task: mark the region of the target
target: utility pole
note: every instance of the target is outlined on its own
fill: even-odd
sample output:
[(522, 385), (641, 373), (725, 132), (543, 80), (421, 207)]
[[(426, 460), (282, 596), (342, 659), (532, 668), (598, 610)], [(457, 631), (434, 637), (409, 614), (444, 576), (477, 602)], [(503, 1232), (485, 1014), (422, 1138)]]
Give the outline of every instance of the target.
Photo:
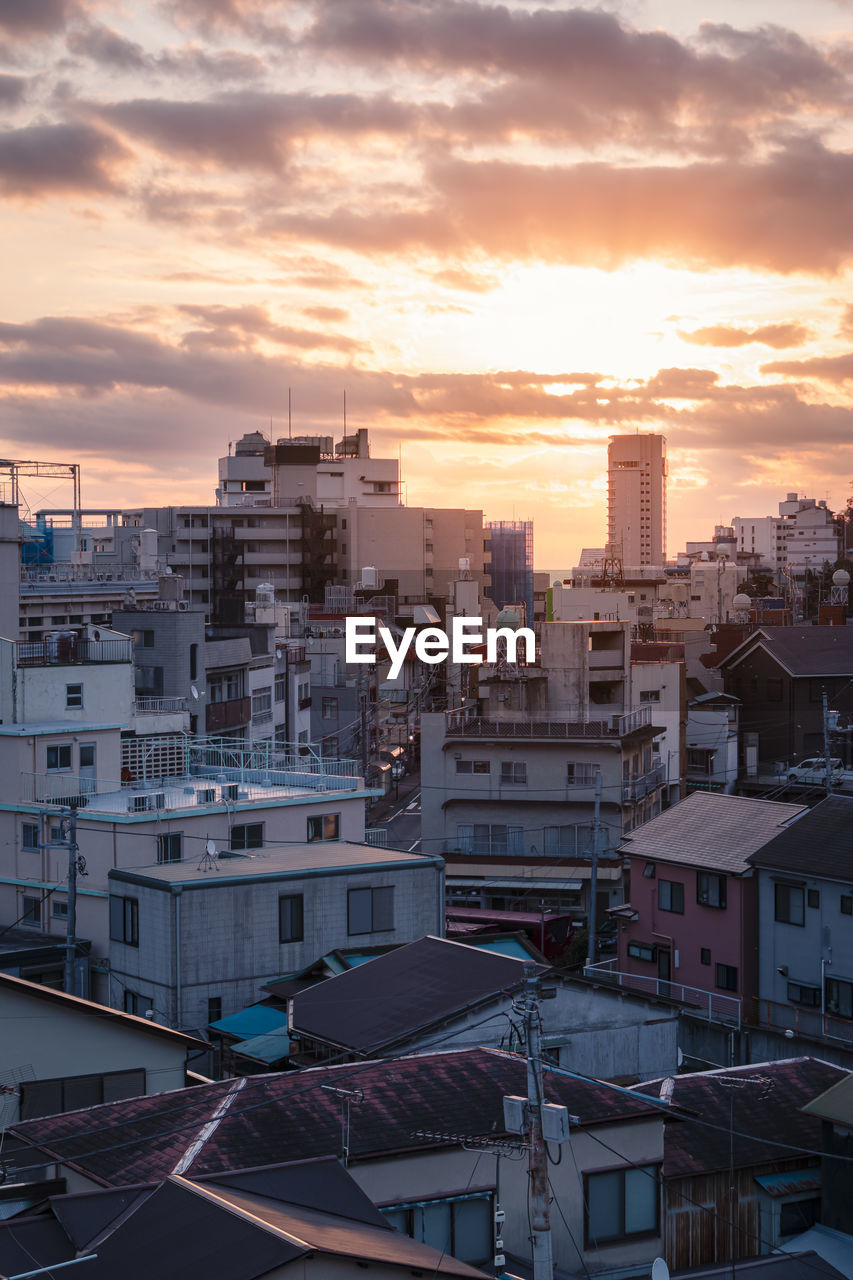
[(826, 795), (829, 796), (832, 791), (832, 776), (830, 756), (830, 735), (829, 722), (828, 699), (825, 689), (822, 696), (823, 732), (824, 753), (825, 767), (825, 787)]
[(360, 695), (360, 739), (362, 770), (363, 777), (366, 781), (368, 765), (369, 749), (368, 734), (367, 703), (367, 696), (363, 691)]
[(597, 895), (598, 854), (600, 819), (601, 792), (602, 788), (601, 769), (596, 771), (595, 786), (593, 838), (591, 858), (590, 895), (590, 904), (588, 916), (588, 953), (586, 963), (587, 968), (596, 962), (596, 917)]
[(523, 1018), (527, 1063), (527, 1139), (528, 1143), (533, 1267), (533, 1280), (553, 1280), (553, 1266), (550, 1224), (547, 1154), (542, 1129), (543, 1084), (541, 1058), (541, 1034), (539, 978), (533, 961), (524, 964), (524, 993)]
[(78, 869), (78, 848), (76, 840), (77, 809), (72, 805), (69, 815), (63, 822), (65, 838), (63, 842), (68, 852), (67, 893), (67, 917), (64, 985), (67, 994), (77, 995), (76, 986), (76, 881)]

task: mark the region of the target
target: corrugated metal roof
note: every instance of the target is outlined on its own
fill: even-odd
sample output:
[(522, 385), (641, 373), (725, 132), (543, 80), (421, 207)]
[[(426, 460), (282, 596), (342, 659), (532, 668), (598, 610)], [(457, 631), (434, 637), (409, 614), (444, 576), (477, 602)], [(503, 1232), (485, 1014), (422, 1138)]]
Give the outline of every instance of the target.
[(622, 852), (630, 856), (700, 867), (740, 875), (749, 869), (748, 857), (779, 834), (786, 824), (805, 811), (804, 806), (703, 791), (696, 791), (625, 837), (621, 846)]
[(822, 1178), (820, 1168), (807, 1168), (754, 1177), (755, 1182), (773, 1198), (781, 1198), (810, 1191), (819, 1191), (822, 1186)]
[(285, 1026), (287, 1022), (286, 1011), (258, 1002), (208, 1025), (211, 1030), (234, 1036), (241, 1040), (247, 1040)]

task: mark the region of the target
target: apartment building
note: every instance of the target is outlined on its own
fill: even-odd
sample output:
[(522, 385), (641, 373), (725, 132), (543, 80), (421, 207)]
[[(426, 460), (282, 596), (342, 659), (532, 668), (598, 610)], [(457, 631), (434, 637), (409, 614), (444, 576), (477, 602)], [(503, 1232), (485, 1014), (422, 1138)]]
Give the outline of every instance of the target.
[(667, 474), (666, 439), (661, 434), (639, 433), (611, 436), (608, 449), (608, 544), (617, 546), (622, 564), (641, 566), (662, 566), (666, 557), (666, 488)]
[[(652, 747), (664, 728), (657, 726), (651, 702), (632, 710), (629, 624), (625, 623), (544, 623), (537, 631), (537, 659), (530, 663), (480, 665), (477, 698), (450, 712), (422, 716), (421, 740), (423, 848), (446, 855), (449, 901), (498, 909), (540, 906), (585, 914), (589, 910), (590, 856), (595, 838), (600, 853), (617, 848), (623, 835), (659, 811), (666, 773)], [(620, 900), (620, 875), (616, 861), (602, 860), (598, 875), (599, 911)]]

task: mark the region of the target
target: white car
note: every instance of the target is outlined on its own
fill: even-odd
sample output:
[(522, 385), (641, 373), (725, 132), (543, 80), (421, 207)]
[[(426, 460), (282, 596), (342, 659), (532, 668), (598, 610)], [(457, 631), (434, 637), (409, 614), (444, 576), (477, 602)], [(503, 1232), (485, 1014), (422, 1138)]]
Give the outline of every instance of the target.
[[(819, 785), (824, 783), (826, 778), (826, 761), (824, 757), (816, 757), (807, 759), (792, 767), (787, 774), (788, 781), (815, 784)], [(830, 758), (829, 764), (832, 786), (839, 785), (842, 780), (844, 773), (843, 761), (839, 758)]]

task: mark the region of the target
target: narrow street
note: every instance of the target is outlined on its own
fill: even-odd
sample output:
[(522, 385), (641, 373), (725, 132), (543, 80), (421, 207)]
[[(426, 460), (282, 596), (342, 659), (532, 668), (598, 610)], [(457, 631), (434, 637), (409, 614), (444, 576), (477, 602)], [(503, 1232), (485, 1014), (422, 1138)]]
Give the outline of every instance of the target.
[(373, 806), (369, 816), (369, 826), (384, 828), (388, 831), (388, 847), (412, 852), (419, 851), (421, 832), (421, 798), (419, 773), (401, 779), (398, 786), (394, 785), (389, 795)]

